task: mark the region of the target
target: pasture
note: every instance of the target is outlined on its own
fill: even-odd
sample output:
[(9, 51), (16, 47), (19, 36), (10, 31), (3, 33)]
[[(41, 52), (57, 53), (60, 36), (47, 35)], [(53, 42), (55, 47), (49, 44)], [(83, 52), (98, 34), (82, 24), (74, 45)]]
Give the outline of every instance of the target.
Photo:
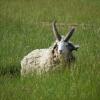
[[(100, 7), (100, 0), (58, 0), (60, 1), (54, 0), (0, 0), (0, 100), (62, 100), (100, 100), (100, 11), (99, 13)], [(71, 39), (75, 44), (79, 44), (80, 46), (79, 50), (75, 54), (77, 59), (75, 63), (71, 68), (64, 71), (57, 71), (44, 74), (42, 76), (38, 76), (34, 75), (23, 78), (20, 77), (20, 67), (21, 69), (20, 63), (21, 59), (28, 53), (34, 49), (39, 48), (47, 48), (53, 43), (54, 39), (52, 31), (51, 24), (54, 19), (56, 19), (58, 23), (57, 25), (60, 33), (65, 35), (68, 30), (72, 25), (76, 25), (76, 31)]]

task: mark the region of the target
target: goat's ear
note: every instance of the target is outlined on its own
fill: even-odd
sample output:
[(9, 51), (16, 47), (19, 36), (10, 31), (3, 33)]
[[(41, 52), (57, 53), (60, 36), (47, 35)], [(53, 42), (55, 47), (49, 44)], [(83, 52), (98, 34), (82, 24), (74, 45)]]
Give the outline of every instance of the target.
[(73, 45), (70, 41), (68, 44), (68, 49), (71, 51), (76, 50), (76, 52), (79, 47), (79, 45)]
[(75, 50), (77, 51), (78, 50), (80, 46), (79, 45), (75, 45)]
[(67, 42), (68, 42), (71, 37), (73, 34), (75, 30), (74, 26), (67, 34), (64, 41)]
[(56, 25), (56, 21), (53, 21), (52, 26), (54, 35), (57, 41), (60, 41), (61, 40), (61, 36), (58, 32)]

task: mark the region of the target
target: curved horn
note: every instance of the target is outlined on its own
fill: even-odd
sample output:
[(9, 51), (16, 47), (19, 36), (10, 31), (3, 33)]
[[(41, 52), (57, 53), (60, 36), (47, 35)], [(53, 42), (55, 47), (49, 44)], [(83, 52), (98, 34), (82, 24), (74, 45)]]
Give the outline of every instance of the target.
[(73, 28), (68, 32), (67, 36), (66, 36), (64, 41), (66, 42), (70, 39), (73, 34), (75, 30), (75, 28)]
[(60, 41), (61, 40), (61, 36), (58, 32), (57, 28), (56, 27), (56, 22), (55, 20), (52, 24), (54, 36), (55, 36), (56, 40)]

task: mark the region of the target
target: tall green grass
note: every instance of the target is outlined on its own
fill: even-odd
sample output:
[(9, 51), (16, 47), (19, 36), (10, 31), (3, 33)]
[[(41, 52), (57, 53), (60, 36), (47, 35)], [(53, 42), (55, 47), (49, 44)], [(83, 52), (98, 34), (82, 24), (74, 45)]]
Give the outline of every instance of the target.
[[(100, 15), (99, 11), (100, 7), (100, 1), (98, 0), (61, 0), (57, 1), (57, 0), (20, 0), (0, 0), (0, 100), (56, 100), (93, 100), (99, 100), (100, 98), (99, 94), (100, 90), (99, 91), (100, 85), (100, 77), (99, 79), (100, 73), (100, 45), (99, 47), (100, 41)], [(70, 26), (63, 26), (59, 25), (59, 23), (72, 24), (80, 24), (75, 28), (77, 29), (75, 33), (71, 39), (75, 44), (79, 44), (80, 48), (75, 54), (77, 59), (74, 66), (70, 69), (66, 69), (65, 71), (58, 71), (47, 73), (41, 76), (35, 76), (37, 75), (29, 76), (25, 78), (20, 78), (20, 67), (21, 69), (20, 63), (21, 59), (28, 53), (34, 49), (39, 48), (48, 48), (54, 40), (51, 25), (41, 24), (41, 22), (46, 22), (51, 23), (55, 18), (58, 22), (58, 27), (60, 34), (66, 34)]]

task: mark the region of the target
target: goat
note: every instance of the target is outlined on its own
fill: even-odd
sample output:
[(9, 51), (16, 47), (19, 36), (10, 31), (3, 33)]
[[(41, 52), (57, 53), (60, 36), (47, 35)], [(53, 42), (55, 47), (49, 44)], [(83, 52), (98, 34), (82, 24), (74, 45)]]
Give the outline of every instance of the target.
[(42, 49), (38, 49), (34, 50), (24, 57), (21, 61), (21, 75), (25, 75), (30, 73), (31, 74), (35, 72), (38, 74), (39, 74), (50, 71), (55, 70), (58, 68), (57, 66), (60, 64), (63, 66), (59, 66), (61, 67), (65, 66), (69, 66), (71, 62), (75, 60), (75, 56), (73, 55), (73, 51), (78, 49), (80, 47), (77, 45), (75, 45), (71, 42), (69, 40), (73, 34), (75, 30), (75, 28), (72, 28), (65, 37), (60, 35), (58, 32), (56, 25), (56, 21), (55, 20), (52, 24), (53, 31), (56, 41), (48, 48)]

